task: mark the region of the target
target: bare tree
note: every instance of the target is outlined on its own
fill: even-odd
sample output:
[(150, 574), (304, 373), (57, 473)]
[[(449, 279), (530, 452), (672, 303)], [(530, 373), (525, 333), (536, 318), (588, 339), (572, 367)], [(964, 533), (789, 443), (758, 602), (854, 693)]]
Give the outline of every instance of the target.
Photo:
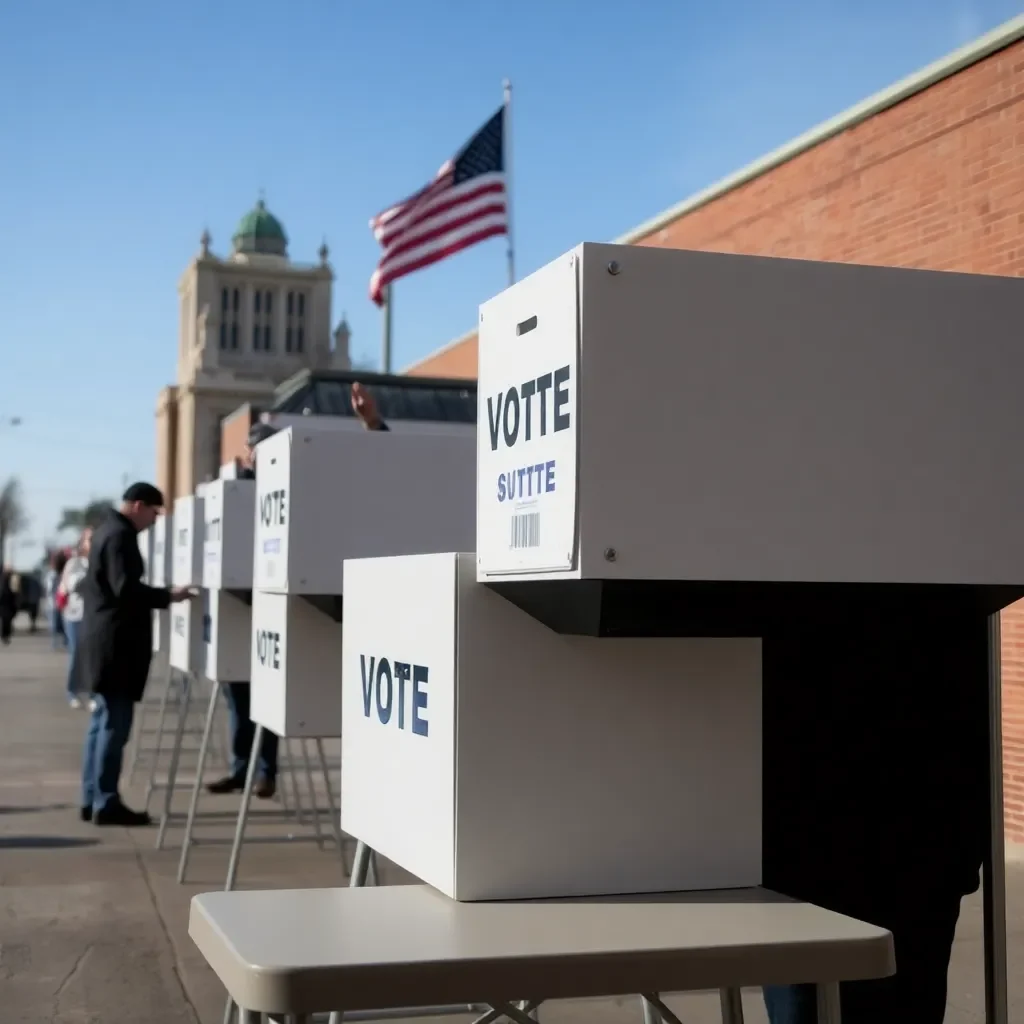
[(96, 527), (102, 521), (113, 504), (110, 499), (92, 499), (83, 507), (79, 508), (67, 507), (63, 509), (60, 520), (57, 527), (58, 531), (71, 530), (81, 530), (87, 527)]
[(25, 529), (28, 524), (28, 520), (24, 505), (20, 483), (17, 479), (12, 477), (7, 480), (0, 489), (0, 562), (4, 562), (6, 557), (7, 540)]

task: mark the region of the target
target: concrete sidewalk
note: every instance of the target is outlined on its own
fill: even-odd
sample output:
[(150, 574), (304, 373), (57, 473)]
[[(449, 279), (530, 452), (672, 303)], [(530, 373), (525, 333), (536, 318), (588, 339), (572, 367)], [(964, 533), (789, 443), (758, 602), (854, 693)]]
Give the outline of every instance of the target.
[[(154, 850), (155, 830), (99, 829), (78, 821), (80, 747), (87, 715), (67, 708), (63, 690), (64, 654), (49, 651), (47, 638), (18, 635), (10, 647), (0, 649), (0, 904), (0, 1019), (6, 1024), (220, 1024), (225, 994), (187, 937), (188, 902), (194, 892), (223, 888), (228, 851), (222, 846), (198, 846), (193, 853), (189, 886), (175, 882), (180, 845), (180, 827), (170, 832), (166, 851)], [(338, 854), (310, 843), (246, 847), (239, 884), (252, 888), (327, 886), (345, 883)], [(980, 897), (966, 900), (950, 972), (949, 1024), (979, 1024), (984, 1018)], [(1024, 863), (1014, 860), (1008, 867), (1010, 951), (1011, 1020), (1024, 1023)], [(545, 1024), (607, 1024), (640, 1020), (638, 1001), (632, 999), (550, 1004), (541, 1012)], [(718, 1022), (716, 996), (696, 995), (668, 1000), (687, 1024)], [(745, 999), (748, 1024), (765, 1024), (758, 992)], [(204, 826), (200, 835), (229, 836), (233, 825), (227, 817)], [(209, 798), (200, 810), (232, 811), (238, 798)], [(128, 791), (126, 798), (140, 807), (142, 793)], [(384, 881), (407, 880), (392, 868)], [(187, 802), (183, 792), (175, 802), (179, 809)]]

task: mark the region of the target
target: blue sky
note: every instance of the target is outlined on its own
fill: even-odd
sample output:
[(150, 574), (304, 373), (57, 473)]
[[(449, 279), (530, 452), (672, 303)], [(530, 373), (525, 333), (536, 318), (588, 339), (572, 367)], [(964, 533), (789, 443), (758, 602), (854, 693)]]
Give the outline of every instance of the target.
[[(153, 477), (153, 408), (158, 388), (174, 380), (177, 337), (176, 283), (207, 226), (216, 252), (226, 252), (235, 224), (264, 188), (268, 205), (287, 227), (292, 258), (311, 261), (325, 236), (336, 273), (334, 314), (348, 314), (354, 356), (377, 359), (381, 321), (365, 292), (378, 250), (366, 224), (372, 213), (421, 186), (500, 104), (502, 77), (513, 81), (513, 188), (517, 263), (521, 276), (583, 240), (608, 240), (839, 111), (1021, 12), (1021, 0), (650, 0), (634, 5), (598, 0), (434, 0), (276, 0), (177, 0), (173, 3), (131, 3), (127, 0), (40, 0), (2, 6), (0, 28), (0, 422), (20, 415), (21, 427), (0, 427), (0, 478), (21, 477), (33, 519), (26, 543), (50, 537), (61, 507), (118, 491), (124, 478)], [(504, 287), (504, 244), (499, 238), (400, 282), (395, 287), (394, 364), (401, 367), (473, 327), (476, 305)], [(23, 563), (39, 551), (25, 546), (16, 555)]]

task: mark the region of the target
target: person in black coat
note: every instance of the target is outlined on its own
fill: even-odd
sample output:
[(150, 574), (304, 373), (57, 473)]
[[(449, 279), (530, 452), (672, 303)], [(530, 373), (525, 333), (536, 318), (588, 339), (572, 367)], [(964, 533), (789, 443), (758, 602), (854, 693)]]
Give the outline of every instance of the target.
[(0, 644), (9, 645), (13, 627), (13, 622), (18, 609), (18, 595), (14, 588), (12, 580), (12, 573), (6, 566), (0, 572)]
[[(206, 786), (211, 795), (240, 792), (244, 789), (246, 773), (256, 728), (250, 719), (250, 684), (246, 682), (233, 682), (226, 685), (225, 692), (229, 710), (232, 747), (232, 763), (230, 773)], [(263, 729), (259, 755), (258, 774), (253, 793), (260, 799), (269, 799), (275, 795), (279, 737), (268, 729)], [(384, 431), (390, 429), (379, 414), (374, 397), (356, 381), (350, 386), (353, 412), (367, 430)], [(239, 479), (255, 479), (255, 449), (258, 444), (277, 433), (277, 428), (265, 422), (257, 422), (250, 428), (238, 474)]]
[(163, 494), (150, 483), (134, 483), (125, 492), (119, 509), (112, 511), (93, 534), (88, 573), (77, 589), (83, 601), (83, 612), (74, 659), (74, 680), (79, 691), (93, 694), (93, 710), (86, 739), (83, 762), (81, 819), (101, 825), (149, 825), (149, 814), (129, 810), (120, 799), (118, 788), (124, 749), (130, 735), (135, 704), (143, 698), (152, 652), (152, 612), (196, 595), (187, 588), (152, 588), (142, 583), (143, 563), (136, 534), (152, 526), (163, 506)]

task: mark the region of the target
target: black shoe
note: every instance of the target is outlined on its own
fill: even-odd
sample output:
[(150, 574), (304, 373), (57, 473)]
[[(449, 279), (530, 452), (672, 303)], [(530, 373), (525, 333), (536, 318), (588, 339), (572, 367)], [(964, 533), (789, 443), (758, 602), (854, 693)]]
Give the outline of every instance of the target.
[(245, 778), (230, 775), (211, 783), (206, 786), (207, 791), (212, 794), (229, 794), (243, 791), (245, 784)]
[(84, 806), (80, 808), (80, 817), (83, 822), (91, 822), (93, 818), (93, 810), (92, 806)]
[(119, 826), (123, 827), (146, 826), (151, 824), (150, 815), (146, 812), (137, 812), (130, 809), (118, 801), (110, 804), (93, 814), (93, 822), (99, 826)]
[(270, 799), (274, 797), (276, 793), (276, 780), (264, 778), (255, 786), (254, 791), (255, 796), (259, 799)]

